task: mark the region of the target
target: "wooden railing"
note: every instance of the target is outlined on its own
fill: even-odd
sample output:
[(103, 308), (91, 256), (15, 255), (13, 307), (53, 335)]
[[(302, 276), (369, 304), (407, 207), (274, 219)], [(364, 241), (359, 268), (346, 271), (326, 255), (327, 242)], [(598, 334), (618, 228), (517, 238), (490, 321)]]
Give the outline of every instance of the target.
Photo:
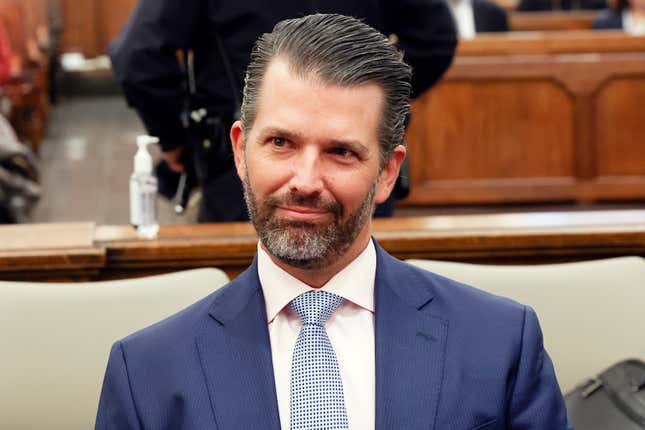
[(645, 36), (631, 36), (619, 30), (614, 31), (607, 30), (603, 31), (568, 31), (485, 33), (479, 35), (474, 39), (460, 41), (457, 51), (457, 57), (474, 56), (505, 56), (575, 54), (600, 53), (620, 53), (645, 52)]
[[(163, 273), (197, 267), (220, 267), (233, 278), (250, 264), (256, 251), (257, 238), (251, 225), (247, 223), (228, 223), (161, 227), (158, 240), (139, 240), (130, 226), (95, 226), (91, 223), (59, 224), (0, 226), (0, 279), (52, 281), (103, 280)], [(400, 259), (419, 258), (500, 264), (572, 261), (627, 255), (645, 255), (645, 210), (576, 212), (444, 216), (375, 220), (374, 236), (385, 249)]]

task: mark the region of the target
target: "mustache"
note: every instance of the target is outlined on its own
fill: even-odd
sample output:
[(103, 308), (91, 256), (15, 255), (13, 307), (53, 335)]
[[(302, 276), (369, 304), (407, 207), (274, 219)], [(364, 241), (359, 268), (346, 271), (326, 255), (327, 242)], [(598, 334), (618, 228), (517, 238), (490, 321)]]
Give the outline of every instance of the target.
[(266, 198), (264, 204), (269, 208), (274, 209), (283, 206), (298, 206), (318, 210), (328, 211), (340, 217), (342, 217), (344, 210), (341, 204), (334, 200), (321, 198), (318, 194), (311, 195), (298, 193), (289, 193), (282, 196), (271, 196)]

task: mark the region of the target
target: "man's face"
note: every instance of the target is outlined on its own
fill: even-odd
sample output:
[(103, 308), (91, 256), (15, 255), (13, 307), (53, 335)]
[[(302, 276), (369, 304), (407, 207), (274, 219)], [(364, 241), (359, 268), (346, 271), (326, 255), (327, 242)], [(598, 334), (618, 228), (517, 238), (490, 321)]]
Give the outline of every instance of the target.
[(235, 124), (231, 132), (238, 172), (243, 180), (250, 215), (263, 244), (270, 254), (292, 267), (303, 269), (321, 269), (338, 262), (352, 247), (363, 249), (371, 233), (371, 217), (375, 202), (383, 202), (390, 192), (405, 154), (403, 146), (398, 148), (381, 170), (378, 129), (382, 109), (383, 91), (377, 84), (346, 87), (325, 84), (315, 78), (294, 75), (289, 69), (289, 62), (278, 58), (271, 61), (264, 78), (253, 128), (244, 133), (240, 123)]

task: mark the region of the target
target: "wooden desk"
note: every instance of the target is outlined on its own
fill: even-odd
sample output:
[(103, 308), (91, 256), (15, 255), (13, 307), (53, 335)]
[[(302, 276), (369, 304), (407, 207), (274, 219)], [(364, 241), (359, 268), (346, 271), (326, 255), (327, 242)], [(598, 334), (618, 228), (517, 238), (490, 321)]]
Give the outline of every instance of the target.
[[(579, 33), (564, 36), (544, 34), (520, 37), (492, 36), (462, 44), (459, 55), (441, 83), (413, 103), (413, 114), (407, 137), (411, 170), (412, 192), (405, 205), (481, 204), (488, 203), (566, 201), (588, 202), (612, 200), (645, 200), (645, 117), (642, 106), (645, 95), (645, 38), (612, 34), (590, 39), (586, 45)], [(585, 52), (597, 48), (595, 52), (564, 54), (581, 46)], [(485, 54), (475, 57), (476, 48)], [(618, 52), (633, 48), (635, 52)]]
[(105, 251), (94, 244), (93, 236), (95, 227), (93, 223), (71, 223), (67, 224), (38, 224), (6, 225), (0, 226), (0, 279), (39, 280), (89, 280), (97, 277), (105, 266)]
[[(419, 258), (502, 264), (572, 261), (627, 255), (645, 255), (645, 210), (508, 214), (443, 216), (374, 220), (374, 235), (384, 248), (400, 259)], [(257, 238), (250, 223), (227, 223), (183, 226), (162, 226), (158, 240), (138, 240), (130, 226), (99, 226), (94, 229), (92, 244), (88, 247), (86, 227), (82, 227), (83, 241), (67, 240), (74, 231), (79, 232), (79, 226), (50, 224), (45, 235), (43, 227), (17, 226), (2, 227), (2, 236), (28, 233), (34, 240), (11, 250), (4, 239), (0, 244), (0, 280), (101, 280), (150, 275), (199, 267), (221, 267), (233, 278), (249, 265), (256, 252)]]

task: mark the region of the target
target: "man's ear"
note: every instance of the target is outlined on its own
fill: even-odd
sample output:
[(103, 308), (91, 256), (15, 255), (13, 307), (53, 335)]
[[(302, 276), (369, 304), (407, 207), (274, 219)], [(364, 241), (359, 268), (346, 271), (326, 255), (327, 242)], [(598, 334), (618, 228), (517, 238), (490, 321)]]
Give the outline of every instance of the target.
[(406, 155), (406, 148), (402, 145), (398, 145), (391, 153), (380, 174), (379, 181), (375, 195), (375, 202), (380, 204), (387, 200), (396, 182), (397, 176), (398, 178), (400, 168)]
[(230, 135), (236, 168), (239, 177), (244, 180), (246, 174), (245, 170), (244, 155), (245, 148), (244, 137), (244, 132), (242, 124), (240, 121), (235, 121), (231, 128)]

